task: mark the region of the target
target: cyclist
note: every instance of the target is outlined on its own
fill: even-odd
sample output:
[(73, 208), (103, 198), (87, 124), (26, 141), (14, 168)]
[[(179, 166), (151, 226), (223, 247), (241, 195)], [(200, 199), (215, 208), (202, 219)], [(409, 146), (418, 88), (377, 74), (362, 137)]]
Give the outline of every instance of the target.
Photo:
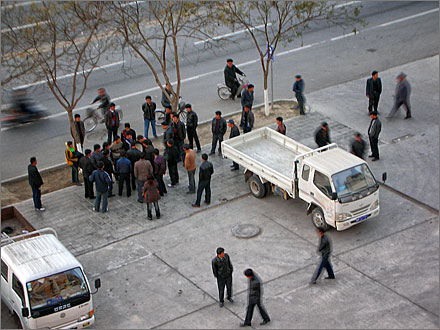
[(90, 103), (93, 104), (98, 101), (100, 101), (101, 102), (98, 108), (101, 109), (102, 114), (103, 118), (110, 107), (110, 97), (106, 92), (104, 88), (99, 88), (98, 91), (98, 96)]
[[(233, 60), (229, 58), (228, 60), (227, 58), (227, 64), (225, 67), (224, 72), (225, 82), (227, 86), (231, 89), (231, 94), (230, 99), (234, 100), (237, 93), (237, 91), (240, 85), (236, 76), (236, 72), (237, 73), (241, 75), (245, 74), (233, 64)], [(241, 95), (237, 95), (238, 98)]]

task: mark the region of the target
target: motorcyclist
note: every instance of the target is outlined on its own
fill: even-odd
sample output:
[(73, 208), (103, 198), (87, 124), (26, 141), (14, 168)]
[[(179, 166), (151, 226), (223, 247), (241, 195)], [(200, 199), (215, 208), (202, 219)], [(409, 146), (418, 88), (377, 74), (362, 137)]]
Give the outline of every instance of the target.
[(110, 97), (106, 92), (104, 88), (99, 88), (98, 91), (98, 96), (90, 103), (93, 104), (98, 101), (100, 101), (101, 102), (98, 108), (101, 109), (102, 114), (103, 118), (110, 107)]
[[(240, 85), (236, 76), (236, 72), (237, 73), (241, 75), (245, 74), (238, 68), (234, 65), (233, 64), (233, 60), (229, 58), (228, 60), (227, 58), (227, 64), (225, 67), (224, 72), (225, 82), (227, 86), (231, 89), (231, 94), (230, 99), (234, 100), (237, 93), (237, 91)], [(238, 98), (242, 95), (237, 95)]]
[(17, 110), (24, 115), (33, 115), (36, 111), (32, 108), (32, 104), (31, 100), (28, 96), (27, 90), (25, 89), (18, 89), (14, 91), (13, 96), (13, 108)]

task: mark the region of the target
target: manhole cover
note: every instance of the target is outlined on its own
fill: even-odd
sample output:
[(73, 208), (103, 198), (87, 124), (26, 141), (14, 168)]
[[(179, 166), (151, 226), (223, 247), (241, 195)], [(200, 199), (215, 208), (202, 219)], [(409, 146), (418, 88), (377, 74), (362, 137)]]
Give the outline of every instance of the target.
[(251, 224), (242, 224), (238, 225), (235, 225), (232, 229), (232, 233), (235, 237), (242, 238), (250, 238), (255, 236), (259, 234), (261, 230), (259, 227)]

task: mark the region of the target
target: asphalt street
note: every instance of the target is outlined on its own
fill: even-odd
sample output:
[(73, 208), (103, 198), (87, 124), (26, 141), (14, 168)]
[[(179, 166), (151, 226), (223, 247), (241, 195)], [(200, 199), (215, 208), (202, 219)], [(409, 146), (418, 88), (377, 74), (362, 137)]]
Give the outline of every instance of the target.
[[(365, 2), (361, 14), (367, 23), (357, 35), (347, 35), (350, 31), (343, 31), (337, 27), (314, 26), (311, 31), (304, 34), (302, 48), (300, 41), (281, 46), (275, 57), (274, 68), (274, 99), (292, 97), (291, 88), (295, 74), (302, 74), (306, 82), (306, 94), (324, 88), (367, 76), (374, 69), (379, 71), (438, 54), (438, 2)], [(223, 101), (218, 98), (216, 85), (223, 80), (223, 70), (226, 57), (233, 57), (235, 63), (245, 71), (249, 80), (256, 86), (255, 103), (261, 103), (263, 99), (262, 74), (256, 51), (245, 33), (233, 35), (235, 43), (210, 51), (203, 50), (203, 45), (186, 44), (182, 64), (182, 95), (184, 100), (192, 104), (201, 121), (212, 118), (214, 110), (220, 109), (226, 114), (240, 109), (239, 101)], [(39, 160), (39, 165), (41, 169), (64, 163), (64, 142), (70, 138), (67, 117), (45, 86), (34, 86), (34, 97), (51, 112), (51, 117), (36, 123), (12, 129), (2, 129), (1, 138), (1, 178), (4, 180), (25, 174), (29, 157), (35, 155)], [(83, 114), (85, 106), (95, 97), (97, 88), (105, 87), (112, 98), (124, 111), (124, 122), (129, 121), (138, 133), (143, 131), (142, 117), (140, 107), (146, 94), (152, 95), (154, 101), (160, 104), (160, 91), (149, 73), (139, 59), (125, 59), (124, 69), (118, 63), (122, 58), (114, 57), (109, 59), (106, 68), (98, 71), (92, 76), (85, 94), (78, 107), (78, 112)], [(86, 146), (90, 147), (94, 142), (103, 142), (105, 133), (102, 126), (87, 138)], [(359, 97), (364, 97), (362, 92)]]

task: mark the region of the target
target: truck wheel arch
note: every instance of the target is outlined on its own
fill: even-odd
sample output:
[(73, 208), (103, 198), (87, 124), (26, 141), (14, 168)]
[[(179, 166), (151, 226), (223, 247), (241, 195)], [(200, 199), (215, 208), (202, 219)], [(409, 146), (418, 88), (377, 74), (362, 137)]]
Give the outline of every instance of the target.
[(244, 173), (245, 178), (245, 182), (248, 182), (251, 177), (253, 176), (253, 172), (246, 169)]
[(308, 204), (306, 215), (310, 215), (316, 207), (318, 207), (317, 205), (313, 203), (309, 203), (309, 206)]

